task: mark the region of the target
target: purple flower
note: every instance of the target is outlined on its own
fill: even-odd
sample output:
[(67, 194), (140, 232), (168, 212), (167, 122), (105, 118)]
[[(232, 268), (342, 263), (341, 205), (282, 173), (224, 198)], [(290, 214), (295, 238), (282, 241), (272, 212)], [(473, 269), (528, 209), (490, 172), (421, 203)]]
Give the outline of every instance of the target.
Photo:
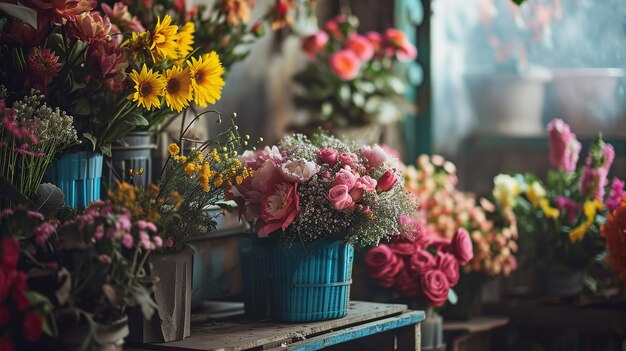
[(606, 204), (609, 209), (612, 210), (619, 207), (621, 200), (626, 194), (624, 190), (624, 181), (616, 177), (614, 177), (609, 195), (606, 201)]
[(47, 222), (45, 222), (33, 229), (33, 233), (35, 236), (35, 242), (39, 245), (43, 245), (48, 239), (51, 234), (55, 232), (55, 227), (51, 224)]
[(604, 143), (600, 136), (593, 145), (586, 160), (582, 176), (580, 187), (581, 193), (585, 196), (602, 201), (605, 193), (605, 188), (608, 183), (607, 175), (615, 157), (615, 152), (612, 145)]
[(581, 147), (581, 145), (577, 140), (575, 134), (571, 132), (570, 127), (560, 119), (555, 119), (548, 124), (548, 129), (550, 148), (550, 161), (553, 167), (560, 169), (564, 172), (574, 172), (576, 168), (576, 164), (578, 160)]
[(562, 196), (556, 196), (555, 203), (561, 212), (566, 212), (568, 217), (568, 221), (570, 225), (574, 225), (577, 217), (577, 212), (580, 207), (577, 202), (570, 198)]

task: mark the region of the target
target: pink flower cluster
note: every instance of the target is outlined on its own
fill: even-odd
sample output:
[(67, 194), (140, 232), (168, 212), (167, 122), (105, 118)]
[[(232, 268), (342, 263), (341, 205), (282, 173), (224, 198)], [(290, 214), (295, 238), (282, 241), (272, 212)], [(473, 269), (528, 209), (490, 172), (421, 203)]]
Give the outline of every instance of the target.
[(338, 16), (328, 21), (323, 30), (303, 38), (301, 45), (303, 52), (312, 59), (322, 55), (324, 60), (328, 54), (328, 63), (331, 70), (340, 79), (348, 81), (357, 77), (362, 66), (372, 60), (380, 60), (386, 57), (394, 56), (401, 61), (413, 61), (417, 55), (417, 51), (415, 47), (408, 39), (405, 33), (397, 29), (390, 28), (383, 34), (371, 31), (361, 35), (357, 33), (349, 18), (344, 16)]
[(516, 219), (512, 211), (508, 210), (498, 209), (490, 201), (483, 199), (477, 202), (473, 194), (463, 192), (457, 189), (458, 180), (454, 164), (437, 155), (430, 156), (422, 155), (417, 160), (417, 167), (409, 166), (404, 168), (405, 187), (419, 199), (420, 209), (418, 216), (424, 222), (422, 230), (444, 240), (451, 240), (460, 227), (467, 230), (473, 243), (474, 253), (473, 259), (464, 267), (465, 271), (477, 272), (492, 276), (502, 274), (507, 276), (517, 268), (517, 262), (513, 254), (517, 251), (517, 230)]
[[(35, 150), (35, 148), (39, 141), (35, 135), (31, 131), (35, 129), (37, 125), (33, 125), (34, 123), (28, 123), (25, 121), (18, 121), (16, 108), (7, 109), (5, 100), (0, 99), (0, 116), (2, 120), (2, 125), (0, 128), (5, 130), (13, 137), (14, 141), (13, 151), (22, 154), (33, 157), (42, 157), (44, 154)], [(0, 144), (0, 148), (9, 146)]]
[(390, 244), (381, 244), (369, 250), (365, 257), (365, 261), (369, 275), (377, 281), (382, 287), (389, 288), (394, 287), (402, 296), (423, 298), (429, 306), (438, 307), (443, 305), (448, 298), (449, 290), (457, 284), (460, 278), (459, 267), (470, 261), (473, 256), (472, 242), (466, 230), (462, 229), (457, 230), (451, 241), (443, 240), (424, 229), (424, 224), (421, 220), (403, 216), (402, 220), (407, 227), (407, 235), (396, 238)]
[(306, 159), (294, 153), (282, 151), (276, 146), (265, 148), (256, 152), (246, 151), (240, 158), (244, 166), (252, 170), (252, 176), (232, 188), (229, 197), (235, 200), (239, 205), (242, 217), (249, 221), (256, 221), (258, 236), (265, 237), (276, 231), (286, 231), (297, 219), (301, 212), (303, 187), (315, 195), (306, 197), (321, 207), (330, 209), (331, 213), (353, 215), (371, 219), (374, 215), (371, 205), (375, 202), (379, 195), (389, 191), (397, 184), (400, 178), (393, 169), (385, 166), (390, 157), (380, 146), (362, 146), (357, 153), (348, 151), (341, 152), (333, 147), (316, 147), (308, 142), (302, 142), (301, 148), (311, 148), (311, 159)]

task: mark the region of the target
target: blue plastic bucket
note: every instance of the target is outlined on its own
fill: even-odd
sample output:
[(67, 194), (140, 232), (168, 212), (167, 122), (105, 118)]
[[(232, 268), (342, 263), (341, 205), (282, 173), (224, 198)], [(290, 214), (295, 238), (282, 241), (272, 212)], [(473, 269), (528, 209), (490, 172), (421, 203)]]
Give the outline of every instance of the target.
[(73, 208), (82, 209), (92, 202), (100, 199), (103, 159), (101, 154), (90, 152), (76, 152), (62, 155), (59, 159), (53, 161), (47, 172), (48, 179), (60, 188), (64, 195), (65, 199), (65, 205)]
[(305, 322), (335, 319), (347, 316), (354, 251), (352, 246), (343, 242), (323, 240), (304, 245), (295, 242), (291, 248), (279, 247), (273, 249), (271, 258), (272, 270), (272, 300), (274, 317), (279, 320), (287, 322)]
[(272, 311), (270, 295), (271, 291), (271, 255), (274, 241), (268, 243), (270, 240), (247, 238), (240, 239), (240, 255), (242, 275), (242, 283), (244, 303), (244, 312), (248, 317), (262, 319), (268, 319), (272, 317)]

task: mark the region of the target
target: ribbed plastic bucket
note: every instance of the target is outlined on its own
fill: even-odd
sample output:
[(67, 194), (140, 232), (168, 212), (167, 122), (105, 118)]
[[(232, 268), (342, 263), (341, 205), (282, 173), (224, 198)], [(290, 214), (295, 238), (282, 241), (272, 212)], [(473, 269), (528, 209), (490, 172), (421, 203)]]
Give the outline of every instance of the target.
[(242, 282), (244, 302), (244, 311), (247, 316), (252, 318), (267, 319), (272, 318), (270, 296), (271, 259), (272, 246), (264, 242), (270, 240), (257, 240), (250, 238), (242, 238), (240, 241), (240, 255), (242, 274)]
[(82, 209), (92, 202), (100, 199), (103, 159), (101, 154), (90, 152), (77, 152), (62, 155), (59, 159), (53, 161), (48, 170), (47, 176), (49, 180), (60, 188), (64, 195), (65, 199), (65, 205), (73, 208)]
[(305, 322), (335, 319), (346, 316), (348, 310), (354, 249), (351, 245), (338, 241), (321, 241), (308, 244), (304, 247), (296, 242), (291, 248), (275, 247), (272, 253), (271, 261), (272, 265), (272, 300), (274, 317), (279, 320), (287, 322)]

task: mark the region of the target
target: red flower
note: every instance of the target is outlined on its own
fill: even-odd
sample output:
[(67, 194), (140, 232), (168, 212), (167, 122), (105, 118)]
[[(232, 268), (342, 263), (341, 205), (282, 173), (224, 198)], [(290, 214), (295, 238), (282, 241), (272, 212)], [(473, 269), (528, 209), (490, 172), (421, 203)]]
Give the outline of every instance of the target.
[(428, 271), (433, 269), (436, 264), (435, 260), (429, 252), (425, 250), (418, 250), (410, 259), (410, 267), (412, 271), (418, 274), (423, 274)]
[(398, 275), (397, 280), (397, 284), (396, 288), (403, 296), (408, 297), (419, 297), (421, 292), (419, 275), (415, 275), (405, 270)]
[(10, 237), (8, 238), (4, 238), (0, 243), (1, 256), (0, 263), (3, 267), (14, 268), (16, 267), (19, 255), (19, 242), (14, 238)]
[(606, 260), (613, 272), (617, 273), (619, 278), (626, 282), (626, 196), (621, 199), (620, 206), (611, 211), (607, 219), (603, 224), (601, 228), (601, 235), (605, 240), (607, 250), (608, 254)]
[(55, 55), (55, 53), (46, 48), (36, 47), (31, 50), (28, 56), (28, 66), (29, 68), (28, 77), (25, 84), (27, 88), (34, 88), (40, 91), (45, 95), (47, 95), (47, 86), (59, 72), (62, 64), (58, 63), (59, 57)]
[(441, 270), (431, 270), (421, 276), (420, 285), (421, 285), (423, 294), (430, 306), (439, 307), (443, 305), (447, 299), (450, 287), (447, 277)]
[(395, 278), (404, 266), (404, 262), (394, 254), (392, 250), (386, 244), (380, 244), (380, 245), (371, 249), (365, 256), (365, 262), (370, 276), (378, 281), (379, 285), (386, 288), (393, 286), (395, 282)]
[(391, 190), (398, 180), (394, 173), (390, 170), (388, 170), (381, 176), (377, 183), (377, 190), (384, 192)]
[(124, 51), (119, 47), (115, 41), (98, 41), (89, 46), (87, 54), (87, 59), (92, 77), (102, 81), (102, 83), (109, 91), (118, 92), (124, 90), (124, 82), (127, 76), (125, 71), (128, 65)]
[(445, 275), (449, 283), (450, 287), (452, 287), (457, 284), (460, 277), (458, 260), (452, 254), (446, 253), (438, 252), (436, 258), (436, 265), (438, 269), (442, 271)]
[(74, 17), (86, 12), (93, 10), (97, 6), (97, 1), (93, 0), (22, 0), (21, 2), (28, 7), (38, 10), (38, 17), (48, 17), (53, 23), (61, 25), (68, 21), (74, 21)]
[(27, 340), (34, 342), (38, 341), (42, 334), (43, 324), (42, 318), (34, 312), (29, 312), (24, 316), (23, 323), (23, 328), (24, 334)]

